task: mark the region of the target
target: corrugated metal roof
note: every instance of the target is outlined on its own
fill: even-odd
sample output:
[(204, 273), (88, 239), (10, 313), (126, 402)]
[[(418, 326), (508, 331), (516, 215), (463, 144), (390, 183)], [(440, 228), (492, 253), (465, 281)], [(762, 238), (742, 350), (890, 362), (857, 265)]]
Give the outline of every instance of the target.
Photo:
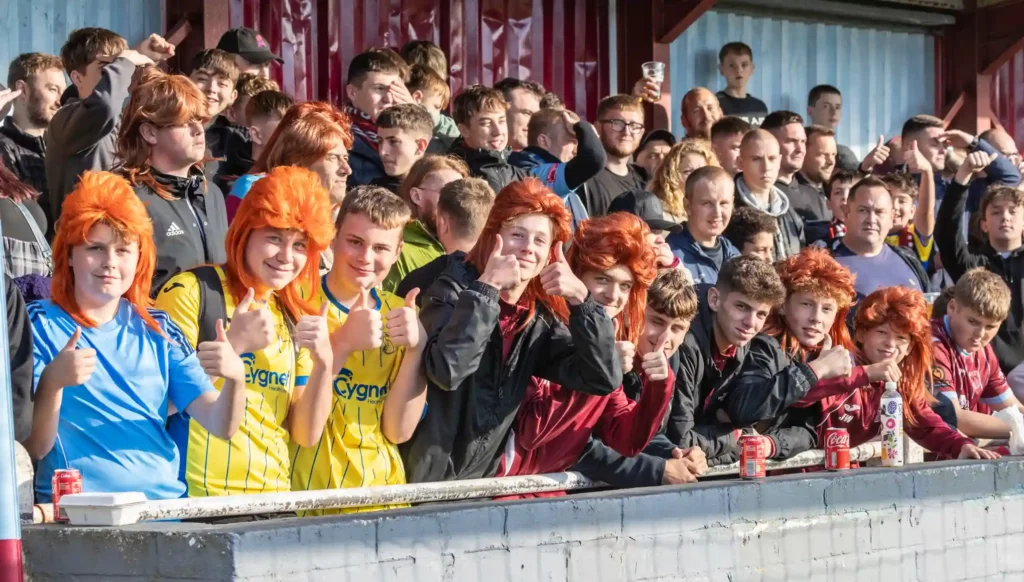
[(742, 41), (751, 46), (754, 53), (755, 70), (749, 86), (749, 93), (765, 101), (771, 110), (786, 109), (806, 116), (807, 92), (817, 84), (833, 84), (844, 93), (844, 110), (838, 133), (839, 142), (852, 148), (860, 156), (864, 156), (881, 133), (887, 137), (899, 132), (905, 120), (915, 114), (934, 113), (934, 57), (933, 40), (924, 34), (803, 22), (714, 11), (709, 11), (671, 44), (673, 112), (674, 131), (681, 136), (682, 130), (679, 124), (681, 98), (691, 88), (701, 86), (717, 91), (724, 88), (724, 81), (718, 72), (718, 49), (727, 42)]
[(6, 83), (8, 64), (18, 55), (27, 52), (39, 52), (58, 54), (69, 33), (76, 29), (90, 26), (107, 28), (121, 34), (133, 45), (152, 33), (163, 31), (161, 0), (0, 0), (0, 66), (3, 72), (0, 81)]

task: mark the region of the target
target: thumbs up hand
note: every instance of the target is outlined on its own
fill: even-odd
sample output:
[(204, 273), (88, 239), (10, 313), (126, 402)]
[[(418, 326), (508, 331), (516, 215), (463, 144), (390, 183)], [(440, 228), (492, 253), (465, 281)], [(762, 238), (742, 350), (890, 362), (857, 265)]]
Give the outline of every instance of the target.
[(335, 336), (344, 347), (343, 353), (349, 353), (379, 348), (383, 343), (383, 319), (369, 290), (363, 290), (358, 298), (351, 308), (344, 325), (335, 332)]
[(912, 140), (904, 153), (904, 161), (909, 171), (914, 174), (929, 173), (933, 173), (933, 168), (931, 164), (920, 151), (918, 148), (916, 140)]
[(425, 330), (419, 320), (415, 302), (419, 292), (419, 288), (415, 288), (407, 294), (404, 306), (400, 308), (391, 310), (387, 315), (386, 328), (388, 334), (395, 345), (407, 347), (413, 349), (421, 347), (426, 334)]
[(96, 350), (89, 348), (79, 349), (77, 345), (81, 337), (82, 331), (79, 326), (72, 335), (67, 343), (50, 363), (45, 368), (46, 373), (53, 381), (54, 385), (61, 387), (69, 387), (82, 385), (88, 381), (95, 369), (97, 360)]
[(653, 381), (662, 381), (667, 379), (669, 375), (669, 365), (667, 356), (665, 352), (669, 339), (669, 331), (667, 328), (656, 340), (650, 351), (642, 355), (641, 367), (647, 378)]
[(236, 353), (241, 354), (259, 351), (266, 348), (277, 341), (276, 323), (269, 309), (264, 305), (255, 305), (254, 290), (250, 287), (247, 293), (235, 308), (227, 336)]
[(582, 304), (590, 293), (582, 282), (571, 270), (562, 249), (562, 244), (556, 241), (554, 247), (555, 258), (540, 272), (540, 279), (543, 290), (548, 296), (562, 296), (572, 305)]
[(514, 253), (504, 254), (504, 242), (501, 235), (496, 235), (495, 245), (489, 257), (483, 273), (478, 280), (501, 291), (506, 291), (516, 287), (523, 281), (519, 263)]
[(822, 343), (821, 350), (817, 358), (808, 364), (819, 380), (849, 376), (853, 367), (853, 360), (848, 350), (842, 346), (834, 346), (831, 337), (826, 335)]
[(309, 351), (313, 359), (321, 363), (329, 363), (333, 357), (327, 321), (327, 312), (331, 303), (325, 301), (321, 308), (319, 315), (311, 316), (307, 315), (300, 318), (296, 325), (295, 332), (295, 339), (296, 345)]
[[(632, 370), (635, 358), (636, 349), (633, 343), (629, 341), (615, 341), (615, 350), (622, 367), (624, 375)], [(620, 325), (618, 319), (613, 319), (613, 323), (616, 338), (618, 337)]]
[(223, 320), (218, 320), (216, 325), (217, 339), (200, 343), (197, 350), (197, 356), (204, 370), (211, 378), (218, 377), (237, 382), (244, 382), (245, 376), (245, 371), (243, 362), (232, 346), (224, 329)]
[(890, 154), (890, 149), (885, 143), (883, 135), (879, 135), (878, 141), (876, 145), (865, 158), (861, 164), (860, 168), (862, 171), (870, 173), (875, 166), (884, 163), (888, 158)]

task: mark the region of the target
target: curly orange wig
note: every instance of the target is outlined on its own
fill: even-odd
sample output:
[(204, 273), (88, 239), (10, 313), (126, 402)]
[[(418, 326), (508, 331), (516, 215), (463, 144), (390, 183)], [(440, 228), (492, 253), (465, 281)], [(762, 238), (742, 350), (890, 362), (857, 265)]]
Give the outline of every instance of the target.
[(63, 204), (61, 217), (57, 224), (53, 247), (54, 272), (51, 284), (51, 296), (54, 303), (59, 306), (83, 327), (96, 327), (97, 323), (82, 313), (75, 296), (75, 276), (70, 264), (71, 252), (75, 246), (87, 244), (90, 230), (97, 224), (107, 225), (126, 241), (136, 241), (139, 247), (139, 258), (133, 283), (122, 296), (134, 305), (136, 311), (150, 327), (163, 335), (160, 327), (146, 309), (151, 305), (150, 292), (156, 259), (152, 223), (144, 205), (135, 194), (129, 182), (122, 177), (108, 172), (86, 171), (73, 191), (68, 195)]
[(239, 206), (237, 213), (228, 230), (225, 243), (227, 258), (225, 272), (229, 288), (236, 299), (243, 298), (251, 286), (256, 297), (264, 301), (272, 291), (247, 269), (245, 262), (246, 248), (251, 235), (255, 230), (263, 228), (293, 229), (304, 233), (307, 238), (307, 261), (297, 277), (276, 294), (289, 317), (294, 321), (303, 315), (312, 315), (317, 312), (310, 302), (304, 299), (301, 289), (317, 290), (320, 284), (318, 273), (320, 255), (330, 245), (335, 232), (332, 219), (329, 196), (316, 173), (302, 168), (283, 166), (272, 169), (264, 178), (255, 182)]
[[(554, 249), (556, 244), (563, 244), (571, 238), (570, 214), (563, 201), (537, 179), (531, 178), (509, 184), (502, 189), (498, 195), (476, 244), (466, 257), (466, 261), (482, 273), (494, 248), (495, 239), (504, 224), (521, 216), (532, 214), (544, 214), (552, 220), (552, 241), (548, 259), (549, 263), (555, 256)], [(564, 298), (548, 296), (543, 290), (538, 276), (529, 282), (520, 302), (525, 302), (529, 307), (528, 317), (524, 321), (523, 326), (534, 316), (536, 302), (540, 302), (556, 315), (564, 320), (568, 320), (568, 307)]]
[(308, 167), (322, 159), (340, 143), (350, 149), (354, 143), (351, 131), (351, 121), (347, 115), (328, 103), (322, 102), (304, 102), (292, 106), (286, 113), (277, 127), (270, 137), (260, 156), (254, 164), (251, 173), (260, 173), (268, 171), (275, 167), (287, 165)]
[(647, 301), (647, 290), (658, 273), (653, 248), (645, 241), (650, 228), (635, 215), (619, 212), (602, 217), (592, 218), (584, 221), (579, 225), (566, 258), (573, 272), (579, 277), (586, 271), (605, 271), (617, 265), (625, 265), (634, 276), (635, 283), (630, 293), (626, 306), (617, 318), (620, 324), (617, 340), (637, 344), (644, 325), (644, 312)]
[[(851, 307), (856, 297), (854, 286), (855, 275), (839, 263), (825, 250), (807, 246), (798, 254), (776, 263), (775, 267), (786, 289), (787, 298), (795, 293), (808, 292), (815, 296), (830, 298), (836, 301), (838, 307), (832, 327), (828, 334), (835, 346), (842, 346), (852, 351), (854, 347), (846, 322)], [(802, 346), (787, 328), (782, 305), (772, 309), (762, 332), (777, 339), (787, 354), (801, 360), (806, 359), (808, 355), (815, 354), (820, 350), (820, 346)]]
[[(910, 350), (900, 365), (902, 376), (897, 388), (905, 402), (905, 410), (912, 410), (926, 406), (928, 401), (925, 381), (932, 368), (932, 340), (926, 300), (920, 292), (904, 287), (886, 287), (871, 293), (860, 303), (854, 319), (854, 332), (867, 331), (887, 322), (897, 332), (907, 334), (910, 338)], [(916, 420), (912, 414), (907, 414), (908, 423), (916, 426)], [(863, 354), (858, 350), (858, 361), (865, 361)]]
[[(172, 198), (166, 186), (160, 184), (152, 174), (150, 163), (151, 146), (143, 139), (140, 128), (144, 122), (159, 127), (164, 127), (187, 124), (196, 121), (204, 123), (209, 119), (207, 98), (188, 77), (164, 73), (154, 67), (149, 67), (142, 74), (142, 78), (131, 92), (130, 100), (124, 110), (117, 141), (117, 154), (124, 163), (124, 171), (133, 185), (145, 184), (160, 196), (168, 200)], [(201, 159), (194, 167), (203, 168)]]

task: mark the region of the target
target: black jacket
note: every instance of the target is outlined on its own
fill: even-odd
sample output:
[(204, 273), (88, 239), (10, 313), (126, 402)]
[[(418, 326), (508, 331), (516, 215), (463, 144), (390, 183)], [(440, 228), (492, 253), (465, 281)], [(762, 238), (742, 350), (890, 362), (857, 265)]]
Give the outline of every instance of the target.
[(759, 333), (750, 343), (748, 354), (736, 379), (721, 390), (709, 408), (725, 410), (734, 427), (755, 428), (761, 434), (772, 438), (776, 446), (775, 459), (786, 459), (815, 447), (817, 443), (816, 425), (822, 413), (819, 406), (792, 408), (794, 404), (806, 395), (817, 382), (817, 377), (806, 363), (789, 359), (774, 338)]
[(44, 197), (48, 195), (45, 165), (46, 144), (44, 136), (37, 137), (27, 134), (15, 125), (12, 117), (7, 117), (0, 128), (0, 158), (6, 167), (10, 170), (23, 182), (31, 186)]
[(622, 384), (622, 371), (614, 350), (614, 327), (601, 305), (589, 297), (582, 305), (571, 307), (568, 327), (538, 303), (536, 314), (517, 335), (505, 362), (502, 357), (502, 337), (499, 328), (499, 291), (478, 281), (477, 269), (467, 263), (453, 260), (445, 272), (422, 296), (421, 320), (428, 334), (423, 363), (428, 382), (427, 409), (412, 438), (400, 447), (409, 483), (488, 477), (496, 473), (503, 446), (532, 376), (548, 379), (564, 387), (596, 395), (607, 395)]
[[(443, 255), (422, 266), (408, 273), (396, 288), (395, 294), (403, 298), (411, 291), (416, 288), (425, 291), (447, 270), (452, 262), (464, 262), (467, 253), (459, 251), (449, 254)], [(422, 307), (423, 293), (417, 297), (417, 306)]]
[(777, 181), (776, 185), (784, 189), (798, 214), (806, 223), (819, 221), (830, 222), (834, 217), (827, 205), (827, 196), (822, 188), (812, 185), (799, 171), (788, 186)]
[(466, 162), (470, 170), (471, 176), (485, 179), (496, 193), (510, 183), (521, 180), (530, 176), (530, 171), (509, 164), (509, 150), (502, 151), (472, 148), (467, 147), (461, 138), (453, 144), (449, 154)]
[(715, 417), (716, 406), (710, 404), (726, 392), (721, 390), (736, 378), (748, 353), (748, 346), (739, 347), (722, 372), (715, 367), (712, 356), (714, 348), (713, 313), (707, 304), (707, 292), (711, 285), (699, 285), (698, 290), (699, 308), (684, 342), (677, 353), (678, 359), (674, 366), (676, 373), (676, 387), (666, 426), (666, 435), (671, 443), (680, 448), (699, 446), (705, 453), (711, 466), (736, 461), (737, 455), (735, 428), (730, 424), (720, 423)]
[(979, 253), (971, 249), (962, 233), (963, 216), (966, 208), (968, 187), (954, 181), (948, 187), (939, 207), (935, 230), (935, 242), (940, 251), (943, 265), (955, 282), (967, 271), (976, 267), (983, 267), (1001, 276), (1011, 290), (1011, 309), (991, 343), (1004, 373), (1008, 373), (1024, 360), (1024, 339), (1021, 332), (1021, 326), (1024, 321), (1024, 246), (1014, 250), (1005, 258), (986, 243)]
[(352, 146), (349, 150), (349, 163), (352, 173), (348, 178), (347, 185), (349, 189), (362, 185), (368, 185), (387, 175), (383, 163), (377, 150), (361, 136), (355, 135)]
[(23, 442), (30, 436), (33, 416), (33, 343), (31, 326), (28, 319), (25, 301), (10, 276), (4, 275), (7, 324), (9, 343), (9, 359), (13, 405), (14, 434), (16, 441)]
[[(577, 152), (573, 159), (564, 163), (564, 185), (570, 191), (576, 191), (603, 169), (607, 161), (607, 154), (595, 129), (588, 122), (580, 121), (572, 126), (577, 140)], [(520, 152), (512, 152), (509, 156), (509, 163), (517, 167), (529, 171), (543, 165), (547, 167), (551, 164), (562, 164), (562, 160), (539, 146), (529, 146)], [(566, 194), (553, 188), (560, 197)]]
[(173, 199), (167, 200), (161, 197), (148, 186), (141, 184), (135, 187), (136, 194), (146, 205), (147, 211), (153, 222), (157, 260), (153, 278), (152, 295), (156, 294), (165, 282), (178, 273), (202, 264), (221, 264), (226, 262), (225, 239), (228, 227), (224, 197), (217, 186), (207, 182), (202, 171), (195, 168), (189, 177), (182, 178), (154, 172), (157, 181), (167, 187)]

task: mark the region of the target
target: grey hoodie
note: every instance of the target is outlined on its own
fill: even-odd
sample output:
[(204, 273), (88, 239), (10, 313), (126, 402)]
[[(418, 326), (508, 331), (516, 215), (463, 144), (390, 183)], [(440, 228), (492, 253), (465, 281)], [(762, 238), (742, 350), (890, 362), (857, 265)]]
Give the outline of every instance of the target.
[(736, 176), (736, 207), (748, 206), (765, 213), (776, 219), (777, 229), (774, 238), (774, 260), (780, 260), (792, 255), (799, 253), (805, 242), (804, 225), (802, 220), (791, 207), (788, 197), (777, 187), (772, 187), (769, 203), (765, 205), (757, 198), (753, 194), (745, 182), (742, 173)]

